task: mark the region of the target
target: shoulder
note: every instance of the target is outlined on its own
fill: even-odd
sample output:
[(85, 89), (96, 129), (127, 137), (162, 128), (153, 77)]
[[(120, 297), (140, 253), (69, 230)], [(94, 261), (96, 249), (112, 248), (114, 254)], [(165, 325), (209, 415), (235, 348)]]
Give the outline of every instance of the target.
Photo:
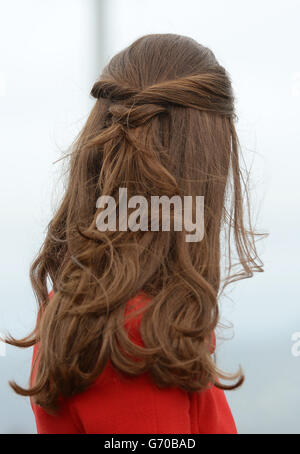
[(124, 323), (126, 329), (131, 340), (141, 346), (144, 346), (141, 336), (140, 331), (140, 326), (143, 314), (144, 313), (143, 308), (145, 309), (148, 302), (152, 300), (146, 294), (141, 292), (134, 297), (128, 300), (126, 304), (124, 314), (125, 318)]

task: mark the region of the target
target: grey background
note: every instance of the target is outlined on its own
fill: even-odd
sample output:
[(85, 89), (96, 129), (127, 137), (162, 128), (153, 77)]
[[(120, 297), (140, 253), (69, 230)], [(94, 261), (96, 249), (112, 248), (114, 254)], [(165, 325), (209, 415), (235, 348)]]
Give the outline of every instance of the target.
[[(216, 0), (207, 1), (109, 0), (43, 0), (0, 0), (0, 119), (1, 123), (0, 144), (1, 269), (0, 332), (10, 332), (18, 337), (26, 334), (33, 328), (36, 315), (36, 306), (28, 278), (29, 266), (43, 238), (44, 231), (61, 192), (59, 164), (53, 164), (68, 147), (83, 124), (93, 103), (89, 96), (91, 86), (103, 66), (113, 54), (145, 33), (168, 32), (189, 35), (211, 48), (219, 60), (231, 74), (238, 103), (238, 133), (248, 165), (252, 167), (252, 199), (254, 211), (258, 218), (257, 227), (262, 231), (270, 231), (270, 236), (259, 247), (265, 266), (265, 273), (235, 285), (220, 303), (223, 322), (235, 326), (219, 332), (229, 340), (217, 342), (219, 363), (229, 372), (242, 364), (247, 379), (241, 389), (226, 393), (240, 433), (299, 433), (299, 394), (300, 356), (292, 356), (292, 334), (300, 331), (299, 294), (299, 172), (300, 64), (298, 19), (300, 12), (300, 1)], [(35, 425), (28, 399), (16, 396), (7, 385), (9, 378), (26, 385), (29, 374), (31, 352), (7, 347), (5, 356), (0, 356), (0, 433), (35, 433)]]

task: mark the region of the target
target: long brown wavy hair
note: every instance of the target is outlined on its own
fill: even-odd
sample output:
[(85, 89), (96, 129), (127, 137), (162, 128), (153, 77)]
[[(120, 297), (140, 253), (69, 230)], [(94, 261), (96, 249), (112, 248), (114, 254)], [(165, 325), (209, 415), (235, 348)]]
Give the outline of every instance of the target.
[[(242, 370), (232, 375), (219, 370), (211, 353), (212, 334), (219, 321), (218, 300), (221, 290), (231, 281), (253, 276), (253, 271), (262, 271), (262, 264), (256, 253), (254, 232), (249, 221), (249, 206), (246, 183), (239, 162), (240, 149), (234, 123), (236, 118), (230, 77), (209, 49), (187, 37), (170, 34), (156, 34), (142, 37), (112, 58), (90, 91), (96, 101), (86, 123), (67, 156), (69, 168), (66, 191), (54, 216), (49, 225), (45, 240), (31, 268), (31, 282), (39, 304), (39, 314), (35, 329), (30, 335), (20, 340), (8, 336), (5, 342), (20, 347), (30, 347), (39, 342), (36, 375), (28, 390), (10, 381), (10, 386), (20, 395), (33, 396), (34, 402), (51, 412), (57, 411), (59, 396), (67, 397), (83, 391), (95, 381), (109, 360), (119, 372), (132, 376), (148, 371), (158, 387), (177, 386), (189, 392), (203, 390), (212, 384), (223, 389), (233, 389), (243, 382)], [(95, 222), (101, 210), (96, 208), (96, 200), (103, 194), (113, 196), (117, 201), (119, 187), (126, 187), (129, 196), (142, 195), (149, 201), (151, 196), (204, 195), (204, 238), (199, 242), (186, 242), (184, 231), (99, 231)], [(143, 313), (140, 330), (145, 347), (140, 347), (130, 340), (124, 325), (124, 312), (127, 300), (142, 292), (150, 297)], [(221, 278), (221, 264), (225, 249), (229, 252), (225, 278)], [(53, 299), (49, 300), (47, 284), (49, 278), (54, 290)], [(221, 242), (223, 231), (228, 248)], [(226, 386), (220, 379), (234, 381)], [(233, 264), (233, 254), (239, 259)]]

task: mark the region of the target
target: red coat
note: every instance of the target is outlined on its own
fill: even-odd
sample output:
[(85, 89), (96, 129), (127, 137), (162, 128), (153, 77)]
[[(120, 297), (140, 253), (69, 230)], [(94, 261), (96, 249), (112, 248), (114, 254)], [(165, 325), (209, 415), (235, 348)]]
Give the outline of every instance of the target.
[[(85, 391), (70, 398), (63, 400), (58, 414), (54, 416), (49, 415), (31, 400), (31, 404), (35, 417), (38, 433), (43, 434), (69, 433), (74, 434), (82, 433), (91, 434), (207, 434), (215, 433), (230, 434), (237, 433), (235, 424), (223, 390), (214, 387), (202, 392), (189, 393), (178, 388), (160, 389), (155, 385), (147, 372), (135, 378), (119, 377), (109, 360), (102, 373), (93, 385)], [(138, 330), (141, 315), (124, 324), (129, 332), (130, 338), (140, 345), (144, 345)], [(126, 308), (127, 312), (134, 305), (145, 302), (145, 298), (140, 295), (128, 302)], [(35, 344), (33, 352), (33, 361), (38, 348)]]

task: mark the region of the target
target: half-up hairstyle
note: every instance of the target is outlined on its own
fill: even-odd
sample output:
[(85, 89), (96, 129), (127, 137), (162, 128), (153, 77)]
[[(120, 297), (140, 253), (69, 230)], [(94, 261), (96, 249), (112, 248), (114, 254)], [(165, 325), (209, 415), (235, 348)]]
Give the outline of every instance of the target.
[[(177, 386), (190, 392), (203, 390), (212, 385), (231, 390), (243, 382), (242, 370), (233, 375), (220, 372), (211, 353), (213, 333), (219, 321), (218, 300), (221, 291), (229, 282), (252, 276), (254, 271), (262, 271), (262, 265), (256, 253), (254, 233), (248, 220), (247, 190), (239, 163), (239, 147), (235, 127), (234, 99), (229, 76), (209, 49), (186, 37), (170, 34), (144, 36), (112, 58), (90, 92), (96, 100), (88, 119), (69, 154), (69, 168), (66, 192), (51, 222), (43, 245), (31, 268), (31, 282), (39, 304), (39, 317), (34, 331), (21, 341), (8, 336), (6, 342), (19, 347), (39, 346), (35, 378), (27, 390), (11, 381), (12, 388), (19, 394), (33, 396), (35, 402), (50, 412), (57, 410), (59, 397), (68, 397), (84, 390), (95, 381), (109, 360), (120, 373), (132, 376), (148, 371), (158, 387)], [(101, 209), (95, 207), (100, 195), (109, 195), (118, 200), (118, 190), (123, 187), (127, 188), (128, 196), (143, 195), (149, 202), (151, 196), (204, 196), (204, 238), (199, 242), (186, 242), (185, 231), (99, 231), (96, 222)], [(140, 331), (145, 347), (138, 346), (130, 340), (124, 325), (125, 304), (137, 294), (147, 295), (149, 301), (143, 309)], [(225, 277), (221, 279), (221, 265), (225, 249), (221, 241), (222, 232), (226, 232), (229, 255)], [(54, 293), (50, 302), (47, 286), (48, 278), (52, 284)], [(237, 263), (232, 263), (231, 254), (238, 258)], [(234, 381), (226, 385), (221, 380)]]

